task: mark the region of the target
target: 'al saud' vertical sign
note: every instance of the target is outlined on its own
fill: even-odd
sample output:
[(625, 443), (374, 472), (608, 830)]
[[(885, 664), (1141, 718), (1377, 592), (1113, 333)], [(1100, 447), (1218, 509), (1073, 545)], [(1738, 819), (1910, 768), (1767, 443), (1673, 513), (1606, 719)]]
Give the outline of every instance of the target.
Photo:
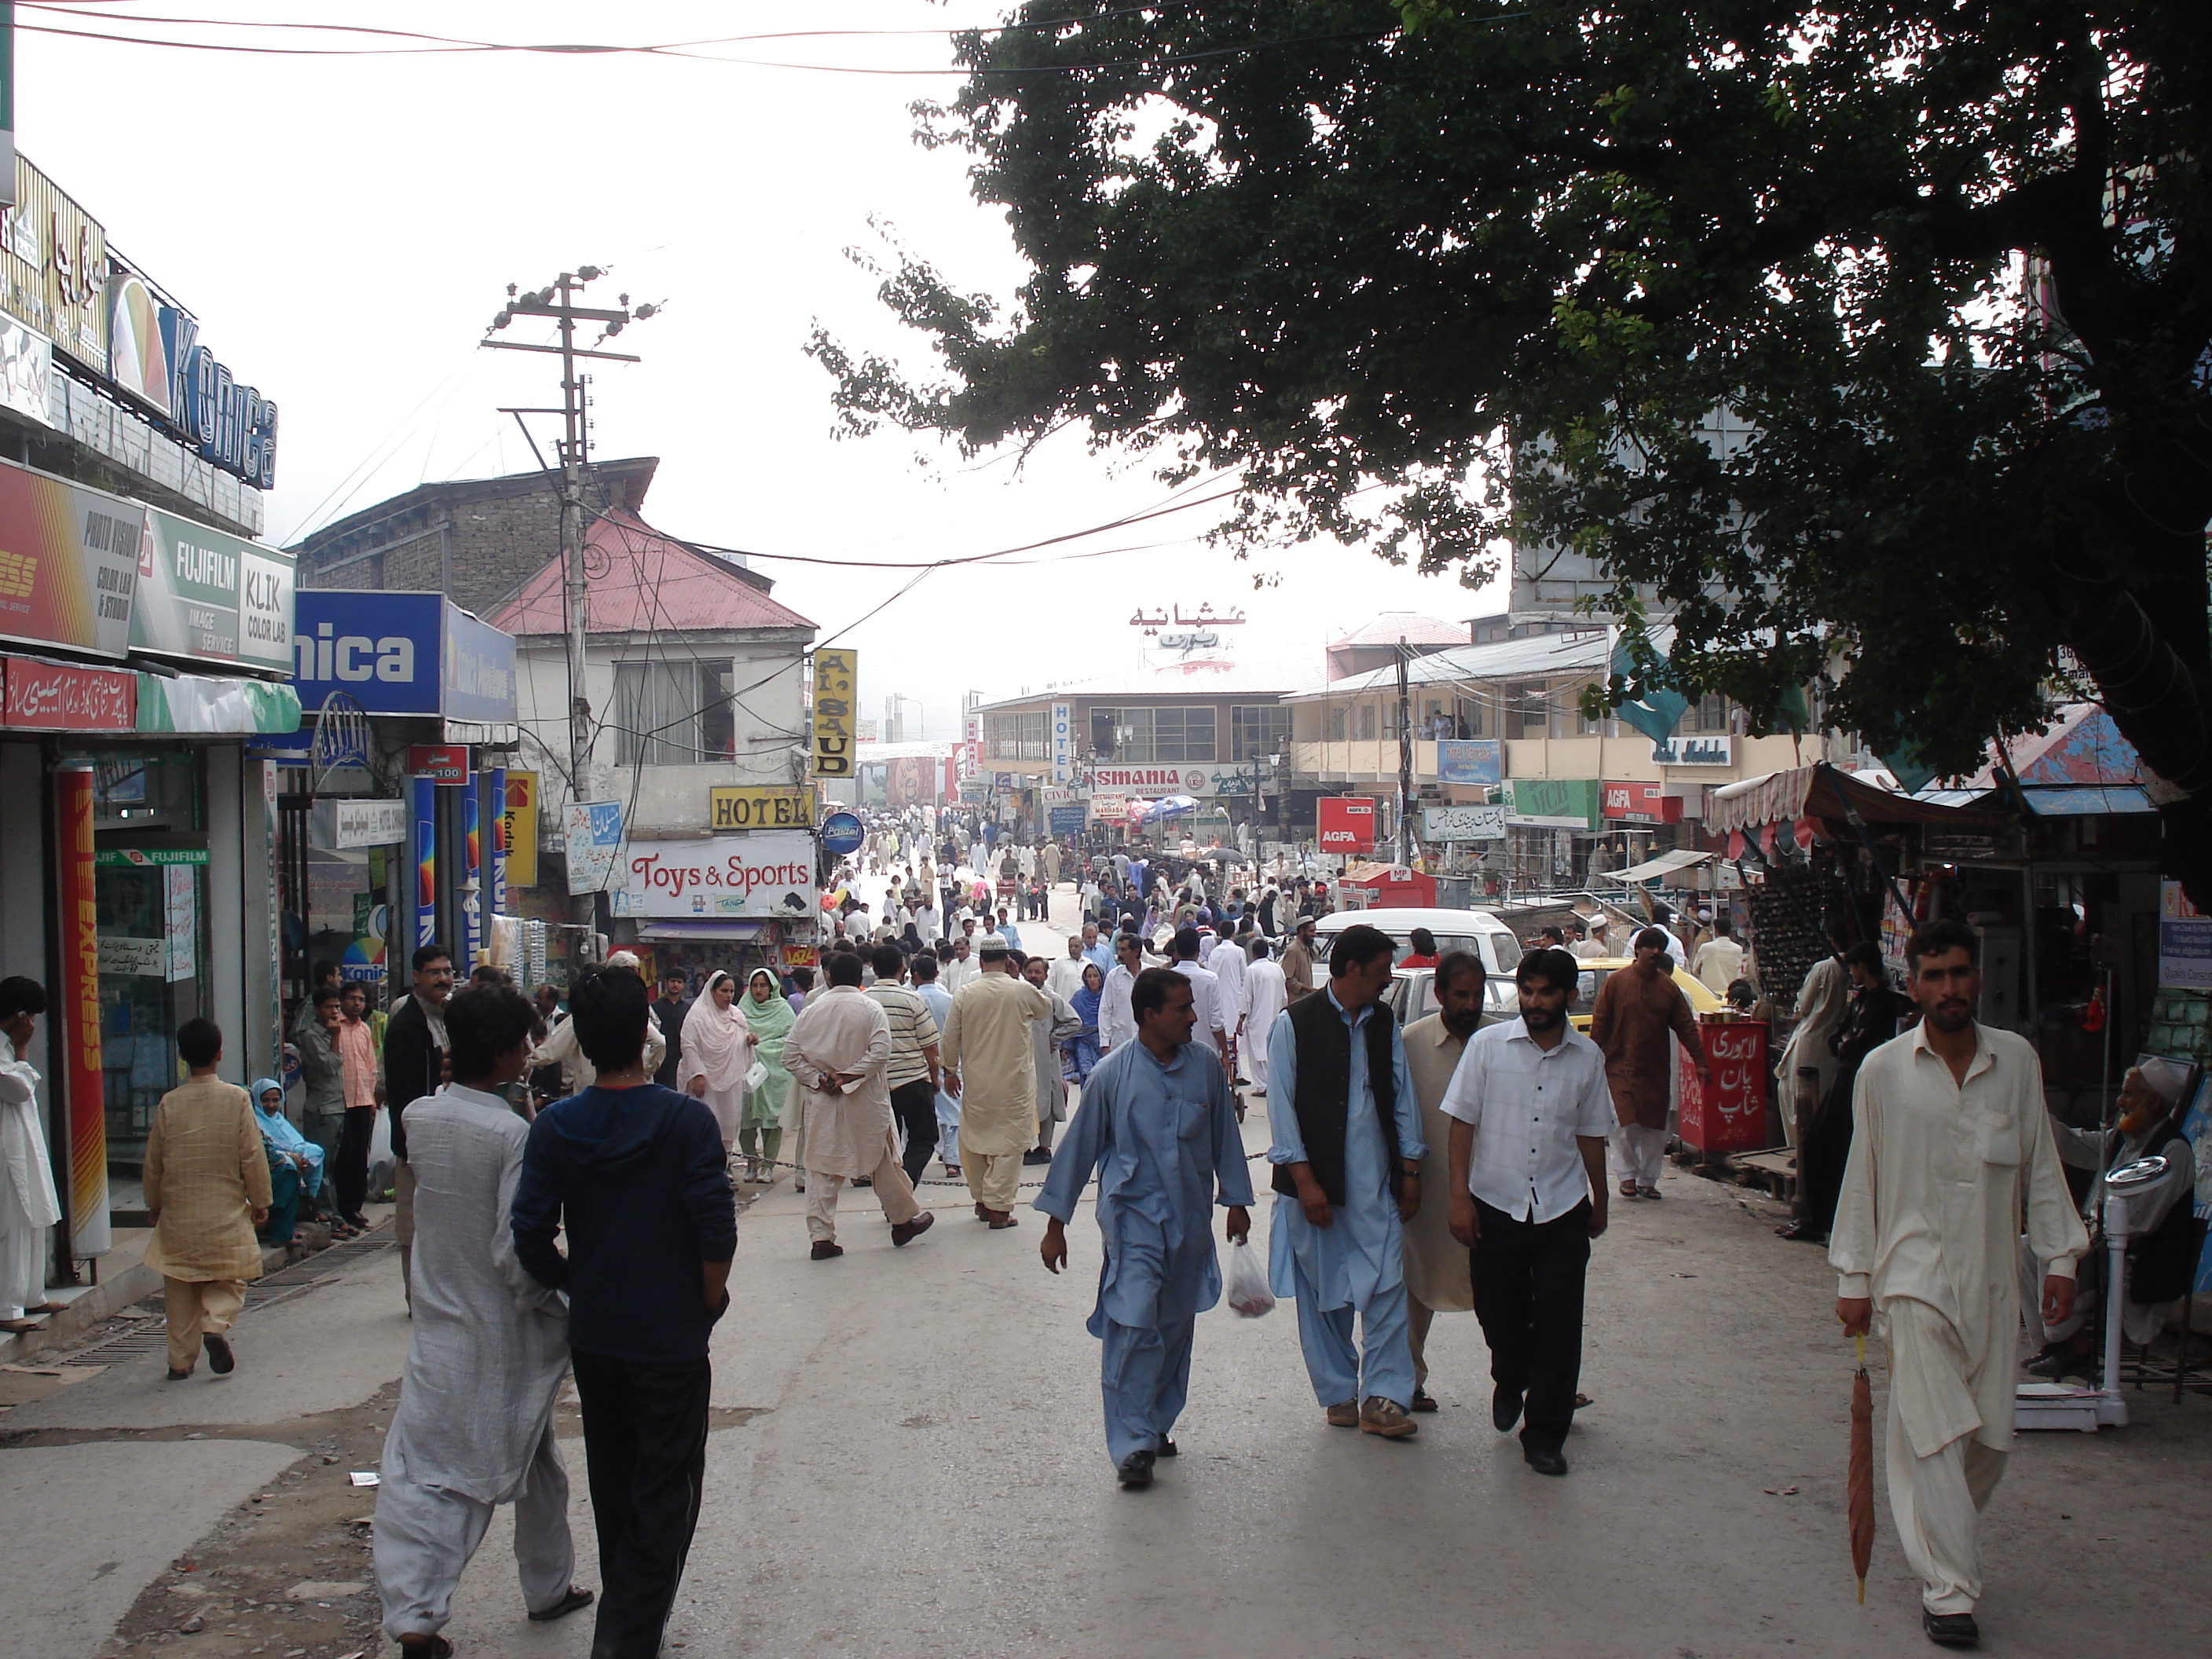
[(857, 737), (857, 651), (818, 649), (815, 653), (812, 700), (812, 768), (815, 776), (824, 779), (850, 779), (855, 775), (855, 744)]

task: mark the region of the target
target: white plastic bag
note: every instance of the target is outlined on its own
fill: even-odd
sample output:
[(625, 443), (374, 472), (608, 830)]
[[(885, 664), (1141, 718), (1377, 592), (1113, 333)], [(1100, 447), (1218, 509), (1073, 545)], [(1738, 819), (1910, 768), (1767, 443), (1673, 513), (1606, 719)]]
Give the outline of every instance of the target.
[(1266, 1269), (1248, 1242), (1241, 1240), (1231, 1245), (1224, 1295), (1231, 1309), (1242, 1317), (1257, 1318), (1273, 1310), (1277, 1301), (1268, 1286)]
[(760, 1091), (768, 1080), (769, 1073), (766, 1063), (757, 1059), (750, 1066), (744, 1079), (744, 1089), (749, 1093), (755, 1093)]

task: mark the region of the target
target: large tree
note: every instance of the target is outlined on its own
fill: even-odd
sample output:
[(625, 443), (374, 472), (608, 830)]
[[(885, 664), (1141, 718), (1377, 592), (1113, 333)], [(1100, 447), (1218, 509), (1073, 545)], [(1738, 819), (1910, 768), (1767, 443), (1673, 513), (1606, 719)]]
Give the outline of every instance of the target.
[[(1012, 304), (953, 290), (924, 259), (903, 253), (884, 295), (941, 358), (924, 374), (817, 339), (851, 427), (890, 422), (988, 447), (1082, 422), (1099, 444), (1154, 450), (1170, 475), (1224, 468), (1242, 484), (1229, 534), (1256, 544), (1316, 534), (1478, 579), (1501, 545), (1567, 547), (1598, 558), (1631, 624), (1663, 611), (1676, 625), (1671, 661), (1613, 684), (1616, 697), (1665, 679), (1772, 710), (1802, 681), (1826, 678), (1830, 720), (1946, 772), (1972, 769), (1991, 736), (2030, 729), (2070, 682), (2100, 698), (2176, 796), (2165, 811), (2172, 865), (2212, 902), (2212, 689), (2205, 531), (2212, 502), (2212, 7), (2204, 0), (1263, 0), (1132, 5), (1119, 0), (1031, 0), (1007, 28), (961, 38), (970, 78), (949, 108), (924, 111), (923, 141), (967, 147), (978, 200), (1000, 207), (1032, 274)], [(1724, 453), (1698, 430), (1720, 408), (1753, 434)]]

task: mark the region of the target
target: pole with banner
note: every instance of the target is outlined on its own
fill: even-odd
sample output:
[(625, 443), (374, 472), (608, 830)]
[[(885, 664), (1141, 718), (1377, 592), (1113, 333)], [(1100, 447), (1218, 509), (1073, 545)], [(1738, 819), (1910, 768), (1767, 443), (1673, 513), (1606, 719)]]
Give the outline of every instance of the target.
[(483, 902), (486, 938), (496, 942), (497, 919), (507, 910), (507, 773), (503, 768), (492, 768), (484, 773), (484, 792), (491, 804), (486, 878)]
[(412, 889), (414, 915), (413, 939), (415, 949), (433, 943), (436, 934), (436, 781), (429, 776), (416, 775), (409, 779), (411, 827), (410, 850), (416, 878)]
[(485, 932), (482, 880), (480, 781), (476, 775), (471, 773), (461, 793), (461, 833), (462, 860), (461, 878), (464, 977), (477, 965)]
[(858, 733), (857, 701), (857, 651), (817, 649), (814, 654), (811, 720), (811, 757), (813, 775), (823, 780), (851, 780), (856, 775), (854, 749)]
[(94, 769), (88, 763), (63, 766), (56, 773), (56, 846), (58, 852), (61, 1042), (63, 1085), (58, 1103), (68, 1127), (66, 1189), (72, 1254), (78, 1260), (106, 1255), (112, 1247), (107, 1177), (95, 863)]

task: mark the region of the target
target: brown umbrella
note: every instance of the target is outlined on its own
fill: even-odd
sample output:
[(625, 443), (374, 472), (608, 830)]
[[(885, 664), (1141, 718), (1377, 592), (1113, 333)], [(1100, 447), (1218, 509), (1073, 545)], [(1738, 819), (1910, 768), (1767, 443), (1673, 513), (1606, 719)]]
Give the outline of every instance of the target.
[(1856, 1338), (1858, 1364), (1852, 1387), (1847, 1482), (1847, 1510), (1853, 1563), (1857, 1578), (1859, 1604), (1864, 1603), (1866, 1579), (1874, 1539), (1874, 1509), (1872, 1483), (1871, 1420), (1872, 1413), (1870, 1387), (1864, 1360), (1864, 1337)]

